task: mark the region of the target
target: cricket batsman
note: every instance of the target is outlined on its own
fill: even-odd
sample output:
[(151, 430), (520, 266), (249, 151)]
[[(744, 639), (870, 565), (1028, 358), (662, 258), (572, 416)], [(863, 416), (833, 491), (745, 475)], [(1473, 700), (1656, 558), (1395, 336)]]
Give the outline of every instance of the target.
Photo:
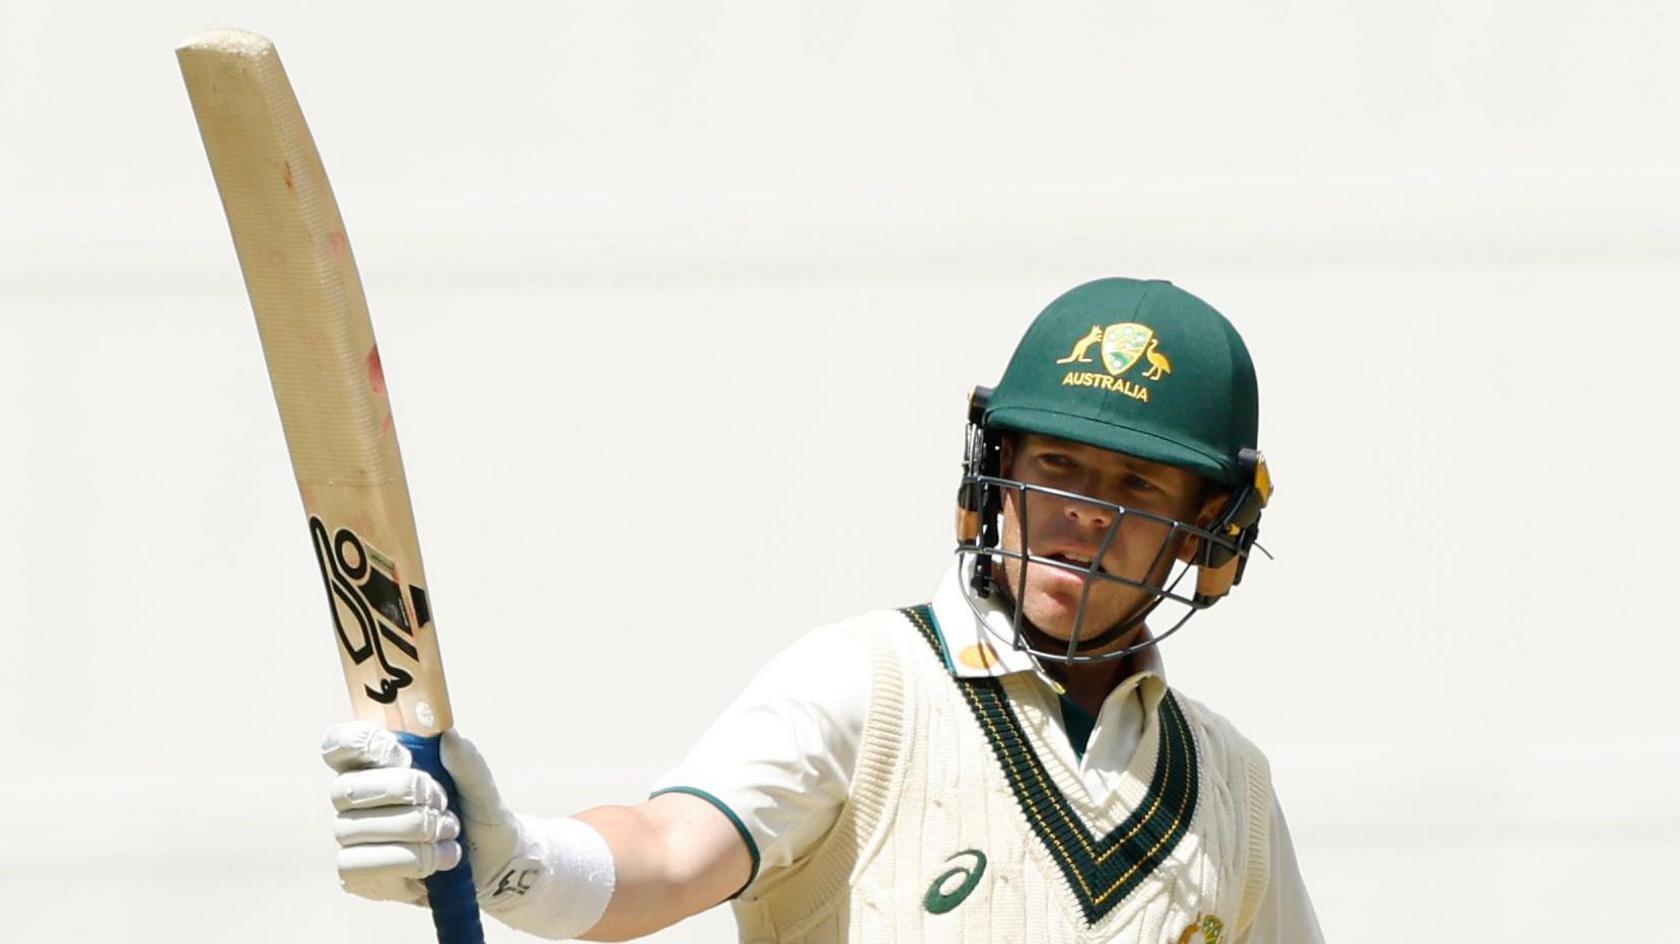
[(503, 805), (486, 761), (465, 738), (446, 733), (442, 758), (460, 790), (457, 810), (388, 731), (361, 722), (336, 725), (325, 737), (343, 887), (364, 897), (424, 902), (423, 877), (469, 858), (482, 910), (512, 927), (553, 939), (625, 940), (649, 933), (729, 900), (744, 942), (1127, 942), (1131, 944), (1319, 944), (1322, 939), (1263, 754), (1226, 720), (1168, 683), (1158, 644), (1240, 582), (1273, 486), (1258, 441), (1258, 390), (1249, 352), (1233, 325), (1205, 302), (1168, 282), (1112, 278), (1082, 284), (1056, 299), (1031, 323), (995, 389), (976, 388), (970, 402), (954, 559), (924, 604), (875, 611), (811, 631), (770, 660), (645, 801), (553, 818), (517, 815)]

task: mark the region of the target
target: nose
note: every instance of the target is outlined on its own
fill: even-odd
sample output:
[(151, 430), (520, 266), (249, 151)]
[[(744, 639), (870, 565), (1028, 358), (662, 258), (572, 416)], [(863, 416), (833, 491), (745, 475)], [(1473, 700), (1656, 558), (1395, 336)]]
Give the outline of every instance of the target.
[(1111, 525), (1116, 516), (1114, 510), (1103, 506), (1077, 501), (1067, 501), (1063, 508), (1063, 516), (1069, 521), (1089, 528), (1106, 529)]

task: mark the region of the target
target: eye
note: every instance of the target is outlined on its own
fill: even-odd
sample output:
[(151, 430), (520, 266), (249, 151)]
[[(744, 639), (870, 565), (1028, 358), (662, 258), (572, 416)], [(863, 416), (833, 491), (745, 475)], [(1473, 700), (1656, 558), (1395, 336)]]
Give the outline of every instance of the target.
[(1157, 487), (1152, 481), (1133, 472), (1126, 477), (1126, 484), (1129, 489), (1136, 492), (1151, 492), (1158, 491)]
[(1067, 455), (1059, 453), (1043, 453), (1038, 456), (1039, 463), (1049, 468), (1060, 469), (1071, 468), (1074, 464), (1072, 459)]

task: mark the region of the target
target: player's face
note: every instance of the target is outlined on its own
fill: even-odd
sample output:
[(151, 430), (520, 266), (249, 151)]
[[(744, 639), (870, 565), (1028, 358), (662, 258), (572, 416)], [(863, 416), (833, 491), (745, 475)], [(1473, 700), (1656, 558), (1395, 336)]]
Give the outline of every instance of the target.
[[(1006, 444), (1002, 455), (1004, 478), (1078, 494), (1171, 519), (1202, 525), (1211, 515), (1212, 500), (1204, 508), (1202, 478), (1186, 470), (1047, 436), (1023, 435)], [(1063, 561), (1084, 568), (1097, 555), (1117, 516), (1121, 523), (1100, 563), (1105, 573), (1160, 587), (1180, 553), (1189, 553), (1184, 535), (1173, 536), (1171, 525), (1136, 514), (1119, 515), (1104, 506), (1028, 491), (1026, 501), (1026, 546), (1032, 555)], [(1016, 595), (1023, 566), (1026, 571), (1025, 591), (1020, 602), (1024, 616), (1038, 629), (1056, 639), (1071, 639), (1087, 579), (1091, 585), (1079, 631), (1082, 639), (1092, 639), (1145, 606), (1155, 597), (1142, 589), (1049, 566), (1003, 558), (1007, 592)], [(1005, 550), (1019, 551), (1022, 547), (1020, 495), (1006, 490), (1001, 541)]]

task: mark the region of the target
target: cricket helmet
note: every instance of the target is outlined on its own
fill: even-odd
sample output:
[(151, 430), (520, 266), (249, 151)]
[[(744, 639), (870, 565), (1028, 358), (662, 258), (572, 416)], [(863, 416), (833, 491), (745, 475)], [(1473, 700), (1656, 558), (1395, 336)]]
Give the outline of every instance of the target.
[[(1165, 638), (1240, 582), (1272, 484), (1258, 445), (1258, 393), (1253, 365), (1243, 340), (1227, 319), (1201, 299), (1165, 281), (1107, 278), (1080, 285), (1054, 300), (1029, 326), (995, 389), (977, 387), (971, 397), (963, 476), (958, 498), (957, 553), (966, 569), (965, 592), (974, 607), (995, 596), (1014, 608), (1009, 645), (1052, 661), (1081, 662), (1122, 658)], [(1063, 492), (1001, 476), (1002, 440), (1014, 432), (1050, 436), (1189, 470), (1228, 494), (1211, 524), (1177, 520), (1089, 496)], [(1101, 547), (1106, 550), (1129, 515), (1168, 526), (1156, 563), (1188, 539), (1198, 539), (1195, 555), (1158, 578), (1134, 579), (1104, 571), (1101, 552), (1085, 564), (1035, 555), (1030, 547), (1000, 547), (1004, 497), (1011, 492), (1023, 502), (1031, 492), (1105, 509), (1111, 522)], [(1050, 646), (1024, 621), (1018, 601), (1029, 567), (1054, 567), (1083, 576), (1085, 588), (1071, 638)], [(1085, 605), (1095, 581), (1112, 581), (1146, 591), (1144, 604), (1114, 625), (1084, 628)], [(1101, 653), (1169, 600), (1183, 612), (1165, 631), (1134, 645)], [(1018, 587), (1000, 585), (1003, 559), (1018, 560)], [(1197, 572), (1192, 588), (1178, 589), (1191, 569)]]

